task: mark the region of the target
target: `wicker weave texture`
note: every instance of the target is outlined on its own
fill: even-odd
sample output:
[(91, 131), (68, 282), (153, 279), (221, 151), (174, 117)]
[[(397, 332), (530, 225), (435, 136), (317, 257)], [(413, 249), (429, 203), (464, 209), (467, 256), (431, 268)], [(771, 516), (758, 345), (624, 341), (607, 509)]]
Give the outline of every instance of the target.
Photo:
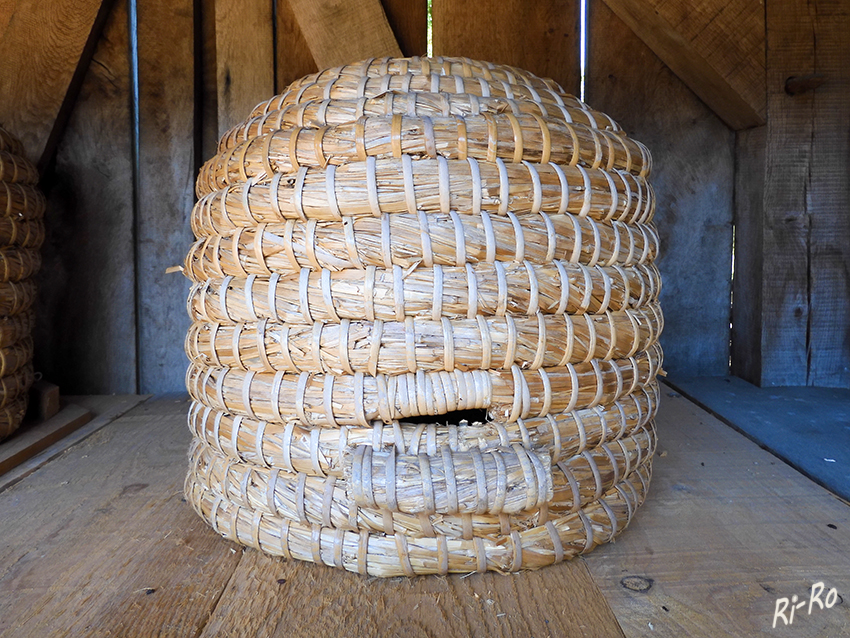
[(35, 276), (41, 265), (40, 247), (44, 237), (43, 217), (45, 210), (45, 197), (37, 190), (38, 174), (35, 166), (22, 156), (23, 148), (20, 141), (0, 127), (0, 440), (9, 436), (19, 427), (27, 408), (27, 393), (34, 380), (32, 365), (33, 346), (31, 338), (33, 319), (31, 308), (35, 300)]
[(197, 512), (224, 537), (271, 554), (382, 576), (538, 568), (588, 551), (620, 534), (645, 498), (656, 444), (654, 424), (662, 357), (658, 339), (665, 323), (658, 301), (660, 291), (650, 153), (606, 115), (591, 109), (552, 82), (516, 68), (459, 58), (381, 58), (326, 70), (294, 82), (284, 93), (258, 105), (246, 120), (221, 136), (217, 153), (199, 171), (191, 222), (197, 241), (188, 251), (183, 271), (193, 284), (186, 306), (193, 322), (186, 339), (192, 446), (184, 493)]

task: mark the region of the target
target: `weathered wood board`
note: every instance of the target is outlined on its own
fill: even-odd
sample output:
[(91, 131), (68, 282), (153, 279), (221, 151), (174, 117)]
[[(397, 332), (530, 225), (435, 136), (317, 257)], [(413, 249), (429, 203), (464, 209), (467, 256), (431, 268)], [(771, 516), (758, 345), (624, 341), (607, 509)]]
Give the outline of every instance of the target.
[(0, 537), (10, 542), (0, 543), (0, 636), (51, 636), (72, 635), (103, 636), (177, 636), (198, 635), (241, 556), (227, 548), (180, 499), (189, 434), (182, 419), (188, 403), (180, 398), (144, 404), (0, 494)]
[(787, 0), (767, 4), (767, 100), (770, 117), (763, 133), (751, 133), (739, 136), (740, 173), (736, 188), (737, 224), (741, 231), (738, 251), (742, 263), (752, 265), (754, 258), (760, 260), (757, 271), (743, 270), (740, 284), (736, 283), (736, 321), (744, 322), (740, 330), (736, 329), (733, 368), (750, 382), (764, 386), (808, 385), (850, 388), (850, 215), (846, 214), (850, 206), (850, 138), (845, 134), (850, 113), (850, 41), (845, 37), (850, 24), (850, 10), (843, 4), (823, 1), (807, 5)]
[(449, 0), (432, 0), (434, 55), (461, 56), (498, 63), (514, 65), (545, 77), (551, 77), (569, 93), (578, 95), (580, 78), (579, 67), (579, 3), (572, 0), (543, 0), (535, 2), (524, 2), (520, 0), (486, 0), (473, 3), (460, 3)]
[(313, 57), (319, 68), (333, 67), (371, 57), (401, 56), (400, 49), (379, 0), (288, 0), (289, 5), (296, 18), (301, 31)]
[(128, 18), (125, 3), (115, 3), (58, 150), (54, 170), (46, 178), (48, 205), (45, 222), (47, 236), (42, 251), (43, 265), (38, 277), (39, 292), (36, 305), (35, 364), (47, 380), (59, 384), (65, 394), (136, 392), (136, 332), (133, 175)]
[(189, 223), (190, 212), (194, 202), (194, 182), (197, 169), (195, 99), (194, 29), (193, 1), (189, 0), (150, 0), (138, 5), (139, 138), (138, 175), (136, 186), (136, 276), (139, 358), (139, 391), (146, 393), (173, 392), (183, 388), (186, 360), (181, 347), (189, 324), (184, 304), (189, 288), (188, 281), (178, 273), (166, 274), (166, 268), (181, 264), (193, 237)]
[[(628, 637), (643, 637), (794, 635), (804, 637), (845, 635), (850, 624), (850, 608), (847, 603), (850, 586), (850, 507), (675, 392), (665, 387), (657, 423), (659, 439), (649, 496), (635, 520), (618, 542), (601, 548), (584, 558)], [(824, 582), (824, 596), (832, 586), (845, 601), (829, 609), (798, 609), (792, 625), (772, 627), (777, 599), (796, 595), (807, 602), (812, 585)]]
[(216, 536), (180, 497), (190, 435), (185, 426), (186, 400), (172, 398), (146, 402), (0, 495), (0, 537), (13, 540), (0, 546), (0, 636), (22, 635), (56, 636), (77, 631), (92, 635), (222, 636), (229, 635), (267, 637), (333, 635), (384, 636), (465, 636), (564, 635), (609, 637), (623, 634), (580, 560), (532, 573), (378, 580), (305, 563), (288, 563), (241, 548)]
[(288, 84), (304, 76), (319, 70), (315, 62), (290, 4), (290, 0), (277, 0), (276, 9), (276, 27), (275, 31), (276, 45), (276, 93), (282, 93)]
[(272, 4), (269, 0), (251, 0), (251, 2), (215, 2), (215, 45), (217, 88), (217, 107), (218, 137), (246, 118), (256, 104), (274, 95), (274, 26)]
[(658, 198), (655, 219), (661, 240), (661, 255), (657, 263), (664, 279), (661, 300), (665, 316), (665, 329), (661, 339), (665, 354), (664, 368), (673, 375), (699, 376), (724, 374), (728, 371), (734, 158), (734, 135), (606, 5), (598, 1), (590, 7), (587, 100), (592, 107), (612, 115), (632, 137), (647, 145), (654, 159), (651, 180)]
[[(0, 9), (0, 82), (0, 123), (23, 141), (28, 158), (40, 164), (57, 120), (70, 88), (75, 92), (84, 74), (111, 5), (111, 0), (56, 0), (49, 2), (34, 0), (7, 0)], [(62, 131), (56, 131), (53, 142), (57, 140)]]
[(765, 112), (765, 75), (764, 54), (765, 32), (763, 5), (745, 0), (713, 0), (697, 3), (680, 0), (604, 0), (607, 4), (722, 120), (735, 130), (744, 129), (764, 124)]

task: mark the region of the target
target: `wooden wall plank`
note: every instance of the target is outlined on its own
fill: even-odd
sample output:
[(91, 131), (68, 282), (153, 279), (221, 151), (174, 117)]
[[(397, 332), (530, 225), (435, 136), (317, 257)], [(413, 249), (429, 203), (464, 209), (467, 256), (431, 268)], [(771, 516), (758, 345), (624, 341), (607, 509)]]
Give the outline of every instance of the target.
[(319, 68), (323, 68), (346, 64), (370, 57), (401, 56), (401, 52), (379, 0), (289, 0), (289, 4), (295, 15), (313, 57)]
[(47, 235), (42, 251), (43, 266), (38, 276), (39, 291), (36, 308), (35, 365), (45, 378), (59, 385), (63, 393), (109, 394), (136, 392), (136, 331), (133, 244), (133, 181), (128, 20), (125, 3), (116, 3), (83, 83), (78, 100), (57, 153), (54, 170), (44, 176), (48, 205), (45, 222)]
[(766, 137), (768, 128), (763, 126), (736, 133), (736, 160), (734, 200), (735, 238), (735, 268), (733, 282), (731, 349), (731, 373), (753, 383), (759, 383), (761, 376), (761, 336), (763, 260), (763, 233)]
[(684, 0), (654, 0), (657, 8), (694, 48), (752, 108), (760, 119), (764, 121), (766, 111), (765, 80), (765, 16), (763, 3), (746, 0), (716, 0), (695, 3)]
[(460, 56), (518, 66), (541, 76), (554, 78), (568, 93), (578, 94), (580, 81), (579, 58), (579, 4), (577, 0), (541, 0), (534, 2), (519, 0), (486, 0), (460, 3), (449, 0), (432, 0), (433, 49), (435, 55)]
[(218, 132), (219, 136), (246, 118), (256, 104), (274, 95), (274, 22), (272, 18), (272, 0), (251, 0), (237, 3), (222, 1), (215, 2), (217, 91)]
[(388, 21), (404, 56), (424, 56), (427, 52), (427, 36), (428, 0), (380, 0)]
[(657, 197), (656, 222), (663, 247), (658, 262), (664, 282), (661, 299), (666, 321), (661, 341), (665, 352), (665, 370), (678, 376), (721, 375), (728, 371), (730, 306), (732, 194), (734, 163), (734, 133), (684, 85), (640, 39), (604, 4), (596, 1), (590, 10), (587, 85), (587, 103), (613, 116), (631, 136), (646, 144), (652, 153), (654, 169), (651, 178)]
[(767, 89), (768, 111), (764, 219), (764, 253), (762, 289), (762, 371), (759, 385), (806, 385), (808, 364), (807, 337), (809, 318), (808, 281), (809, 257), (808, 241), (810, 221), (808, 209), (812, 147), (814, 104), (812, 93), (790, 96), (784, 90), (786, 77), (814, 73), (814, 30), (808, 6), (794, 0), (775, 0), (767, 5)]
[(194, 199), (195, 159), (195, 109), (194, 20), (192, 0), (148, 0), (138, 5), (139, 140), (138, 179), (136, 187), (137, 223), (136, 249), (138, 265), (137, 278), (139, 337), (139, 389), (143, 393), (184, 392), (184, 376), (187, 363), (181, 347), (190, 323), (184, 305), (189, 289), (188, 281), (179, 274), (166, 274), (166, 268), (181, 263), (192, 240), (189, 218)]
[(202, 37), (200, 56), (202, 93), (201, 118), (201, 162), (205, 161), (215, 155), (219, 138), (218, 123), (218, 92), (216, 46), (216, 25), (215, 0), (200, 0), (201, 36)]
[[(807, 4), (794, 0), (775, 0), (767, 4), (767, 90), (768, 120), (761, 146), (762, 176), (750, 182), (751, 189), (763, 185), (761, 205), (751, 205), (746, 198), (737, 223), (761, 235), (739, 245), (739, 253), (751, 242), (762, 240), (762, 265), (757, 279), (756, 296), (740, 295), (744, 322), (755, 316), (754, 324), (736, 331), (740, 345), (734, 346), (734, 367), (746, 380), (761, 386), (814, 385), (828, 387), (850, 387), (850, 217), (847, 212), (850, 207), (850, 140), (845, 133), (850, 116), (850, 43), (845, 36), (850, 24), (850, 13), (844, 4), (823, 0)], [(820, 80), (795, 91), (786, 91), (788, 79), (814, 76)]]
[(105, 21), (109, 4), (98, 0), (59, 0), (48, 2), (36, 0), (17, 0), (5, 6), (1, 23), (5, 28), (0, 33), (0, 110), (0, 120), (5, 128), (23, 141), (28, 158), (40, 163), (65, 98), (87, 46), (89, 51), (77, 76), (80, 83), (97, 41), (100, 29)]
[(810, 320), (808, 385), (850, 388), (850, 177), (850, 136), (847, 131), (850, 124), (850, 8), (846, 2), (819, 1), (813, 13), (815, 45), (814, 50), (815, 59), (814, 72), (824, 76), (826, 82), (814, 91), (812, 96), (815, 119), (813, 124), (811, 181), (808, 205), (811, 217), (810, 240)]
[(288, 84), (304, 76), (319, 71), (318, 67), (309, 48), (290, 4), (290, 0), (277, 0), (276, 9), (276, 27), (275, 31), (277, 56), (276, 73), (276, 93), (282, 93)]
[(762, 5), (746, 0), (717, 0), (695, 3), (684, 0), (605, 0), (606, 4), (722, 119), (732, 128), (738, 130), (763, 124), (765, 111), (764, 80), (764, 9)]

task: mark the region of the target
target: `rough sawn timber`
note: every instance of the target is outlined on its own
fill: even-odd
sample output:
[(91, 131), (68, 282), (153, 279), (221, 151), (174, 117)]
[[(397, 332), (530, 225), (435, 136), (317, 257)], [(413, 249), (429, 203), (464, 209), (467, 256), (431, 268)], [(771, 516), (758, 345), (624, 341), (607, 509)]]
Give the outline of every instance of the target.
[(712, 0), (696, 3), (679, 0), (604, 0), (607, 4), (671, 69), (697, 95), (731, 128), (738, 130), (761, 125), (765, 122), (764, 5), (744, 0)]
[(579, 3), (572, 0), (538, 0), (534, 2), (519, 0), (484, 0), (477, 2), (455, 2), (451, 0), (432, 0), (434, 55), (459, 56), (516, 66), (541, 76), (553, 78), (569, 93), (578, 95), (580, 78), (579, 67)]
[(312, 55), (319, 68), (324, 68), (347, 64), (364, 58), (387, 56), (401, 57), (401, 51), (379, 0), (288, 0), (289, 5), (297, 20)]
[(656, 263), (664, 278), (660, 300), (665, 316), (665, 328), (660, 340), (665, 354), (664, 367), (670, 374), (720, 376), (728, 371), (731, 270), (734, 158), (734, 134), (603, 2), (592, 3), (589, 19), (589, 41), (586, 101), (594, 108), (603, 111), (618, 121), (629, 135), (647, 145), (653, 156), (653, 171), (650, 179), (657, 197), (655, 222), (660, 236), (660, 257)]

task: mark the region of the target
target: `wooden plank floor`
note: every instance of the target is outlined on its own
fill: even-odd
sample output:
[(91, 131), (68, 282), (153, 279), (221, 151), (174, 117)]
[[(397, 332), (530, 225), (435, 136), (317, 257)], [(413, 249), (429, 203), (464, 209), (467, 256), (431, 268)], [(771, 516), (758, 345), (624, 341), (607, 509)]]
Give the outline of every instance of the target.
[[(181, 500), (189, 436), (185, 424), (185, 399), (151, 399), (98, 430), (0, 493), (0, 636), (410, 636), (709, 636), (778, 635), (784, 628), (771, 629), (775, 601), (780, 596), (805, 595), (814, 582), (823, 581), (845, 598), (850, 590), (850, 507), (686, 400), (665, 396), (659, 421), (661, 443), (650, 497), (631, 528), (616, 542), (579, 560), (531, 573), (503, 576), (494, 574), (390, 580), (370, 579), (310, 564), (286, 563), (219, 539)], [(799, 612), (784, 634), (797, 636), (842, 635), (850, 625), (846, 602), (829, 609)]]

